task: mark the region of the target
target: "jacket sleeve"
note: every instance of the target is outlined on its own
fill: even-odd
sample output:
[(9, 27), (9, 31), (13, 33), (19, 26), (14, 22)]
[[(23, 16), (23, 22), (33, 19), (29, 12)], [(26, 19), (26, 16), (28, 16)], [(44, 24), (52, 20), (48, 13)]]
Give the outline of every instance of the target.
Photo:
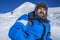
[[(8, 35), (12, 40), (20, 40), (18, 39), (22, 40), (25, 40), (25, 38), (24, 35), (25, 37), (24, 31), (24, 27), (25, 27), (22, 23), (18, 22), (16, 22), (10, 29)], [(22, 39), (22, 38), (23, 38), (24, 39)]]
[(47, 35), (47, 40), (52, 40), (51, 37), (50, 25), (49, 23), (49, 27), (48, 30), (49, 28)]

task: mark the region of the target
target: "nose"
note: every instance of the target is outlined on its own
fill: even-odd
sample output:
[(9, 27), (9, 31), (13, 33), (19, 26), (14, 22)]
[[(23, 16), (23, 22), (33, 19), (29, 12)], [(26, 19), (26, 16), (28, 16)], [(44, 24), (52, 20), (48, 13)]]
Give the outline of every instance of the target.
[(43, 11), (42, 7), (40, 10)]
[(41, 12), (42, 10), (43, 9), (38, 9), (38, 12)]

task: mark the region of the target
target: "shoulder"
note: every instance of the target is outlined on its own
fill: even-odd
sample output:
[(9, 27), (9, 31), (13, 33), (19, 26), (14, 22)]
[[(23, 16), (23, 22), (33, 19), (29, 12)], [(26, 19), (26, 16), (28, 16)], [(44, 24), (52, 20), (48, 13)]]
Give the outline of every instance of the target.
[(49, 25), (50, 24), (50, 20), (48, 20)]
[(25, 15), (20, 16), (17, 20), (28, 20), (28, 14), (23, 14)]
[(24, 25), (25, 27), (27, 25), (28, 21), (26, 20), (18, 20), (17, 22)]

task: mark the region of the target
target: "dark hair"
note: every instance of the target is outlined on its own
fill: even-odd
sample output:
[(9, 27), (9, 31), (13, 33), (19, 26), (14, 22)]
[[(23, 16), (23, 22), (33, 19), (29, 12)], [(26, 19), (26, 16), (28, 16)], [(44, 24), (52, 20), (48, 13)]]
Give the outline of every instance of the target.
[(28, 14), (28, 25), (34, 24), (33, 23), (34, 18), (35, 20), (35, 11), (34, 11)]
[(46, 10), (46, 16), (47, 14), (48, 6), (43, 2), (38, 2), (40, 3), (36, 4), (35, 9), (35, 13), (39, 8), (40, 7), (47, 9)]
[(37, 4), (34, 11), (28, 14), (28, 19), (29, 23), (27, 24), (31, 25), (29, 24), (34, 24), (33, 21), (36, 17), (36, 14), (35, 14), (38, 8), (41, 7), (45, 8), (46, 10), (46, 17), (47, 15), (47, 8), (48, 8), (46, 4), (42, 2), (41, 2)]
[(35, 10), (39, 8), (40, 7), (46, 8), (47, 10), (48, 7), (45, 3), (41, 2), (37, 4), (36, 5), (35, 9), (36, 8)]

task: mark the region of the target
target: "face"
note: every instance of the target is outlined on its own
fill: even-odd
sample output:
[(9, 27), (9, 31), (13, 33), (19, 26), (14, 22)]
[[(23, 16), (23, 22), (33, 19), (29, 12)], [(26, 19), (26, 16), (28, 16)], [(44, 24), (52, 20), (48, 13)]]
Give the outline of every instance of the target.
[(46, 9), (42, 7), (39, 7), (37, 11), (38, 16), (41, 17), (46, 16)]

